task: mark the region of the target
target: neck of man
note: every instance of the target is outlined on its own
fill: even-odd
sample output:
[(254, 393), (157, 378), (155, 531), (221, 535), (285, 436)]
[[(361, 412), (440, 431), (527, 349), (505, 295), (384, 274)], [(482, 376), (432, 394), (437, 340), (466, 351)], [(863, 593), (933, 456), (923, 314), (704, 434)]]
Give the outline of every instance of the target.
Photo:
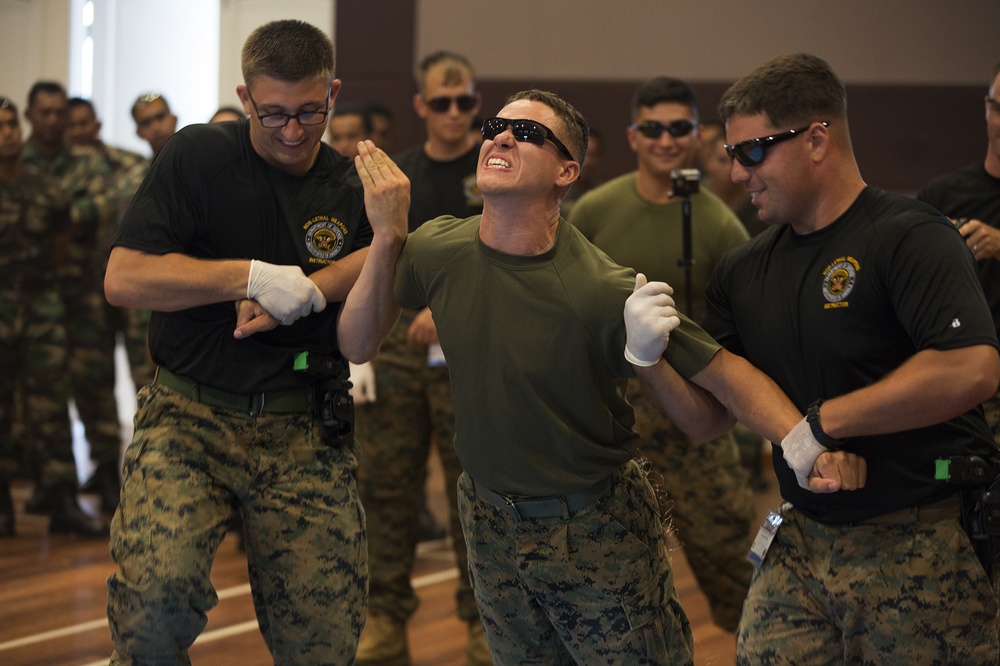
[(32, 135), (27, 142), (40, 156), (47, 158), (51, 158), (55, 156), (63, 150), (64, 145), (61, 141), (55, 142), (44, 142), (39, 137)]
[(991, 176), (995, 178), (1000, 178), (1000, 156), (990, 148), (988, 150), (984, 165), (985, 171)]
[(535, 256), (550, 250), (555, 243), (558, 231), (561, 202), (557, 199), (525, 205), (524, 201), (487, 199), (484, 203), (484, 207), (479, 234), (480, 239), (489, 247), (507, 254), (522, 256)]
[(640, 168), (636, 173), (636, 185), (639, 196), (653, 204), (663, 204), (670, 203), (679, 199), (676, 197), (671, 196), (672, 190), (672, 182), (669, 176), (663, 177), (649, 172)]
[(813, 207), (811, 213), (799, 221), (792, 221), (792, 227), (795, 232), (803, 235), (818, 231), (832, 224), (848, 210), (866, 186), (855, 161), (852, 156), (849, 161), (827, 177), (823, 177), (816, 184), (815, 190), (822, 193)]
[(433, 160), (445, 162), (457, 159), (461, 157), (471, 150), (476, 144), (475, 137), (470, 133), (464, 136), (460, 141), (450, 142), (441, 141), (429, 137), (424, 145), (424, 151), (427, 156)]
[(21, 159), (19, 153), (13, 157), (0, 159), (0, 181), (7, 182), (14, 182), (19, 178), (21, 170)]

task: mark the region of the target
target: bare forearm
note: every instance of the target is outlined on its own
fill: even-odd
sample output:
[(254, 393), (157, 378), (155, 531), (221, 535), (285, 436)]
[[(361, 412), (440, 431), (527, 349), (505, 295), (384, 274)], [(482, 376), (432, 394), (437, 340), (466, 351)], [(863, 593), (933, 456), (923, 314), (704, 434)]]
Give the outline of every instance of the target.
[(994, 347), (982, 345), (946, 351), (926, 350), (917, 353), (895, 371), (876, 383), (841, 396), (815, 396), (828, 399), (821, 407), (821, 419), (824, 430), (831, 436), (839, 439), (896, 432), (925, 427), (946, 421), (974, 407), (994, 394), (1000, 377), (1000, 360)]
[(393, 294), (396, 266), (403, 244), (403, 238), (382, 238), (376, 237), (367, 255), (356, 282), (345, 300), (338, 322), (338, 345), (344, 356), (354, 363), (365, 363), (376, 355), (383, 340), (398, 318), (400, 311)]
[(780, 442), (803, 416), (776, 383), (746, 360), (723, 349), (718, 352), (706, 368), (692, 378), (693, 382), (710, 391), (740, 422), (773, 442)]
[(105, 294), (109, 303), (116, 306), (161, 311), (174, 311), (214, 303), (237, 300), (246, 296), (250, 260), (210, 260), (198, 259), (177, 253), (155, 255), (117, 246), (111, 252), (105, 279)]
[(328, 303), (344, 302), (356, 282), (369, 251), (368, 247), (354, 252), (326, 267), (309, 275), (310, 279), (314, 281), (323, 293)]
[(634, 366), (637, 377), (642, 381), (644, 389), (653, 402), (686, 434), (694, 439), (704, 441), (716, 438), (728, 430), (733, 425), (734, 420), (726, 408), (708, 391), (684, 379), (665, 361), (661, 360), (653, 366), (646, 367)]

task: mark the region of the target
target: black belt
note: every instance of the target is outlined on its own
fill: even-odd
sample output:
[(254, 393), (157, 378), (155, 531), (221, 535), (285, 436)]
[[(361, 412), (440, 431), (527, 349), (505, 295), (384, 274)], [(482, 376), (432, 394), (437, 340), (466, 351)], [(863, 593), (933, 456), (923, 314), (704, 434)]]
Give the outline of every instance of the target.
[(961, 514), (961, 497), (958, 493), (943, 500), (927, 504), (907, 507), (892, 512), (850, 523), (854, 525), (884, 525), (918, 523), (932, 523), (947, 519), (959, 519)]
[(505, 496), (472, 481), (474, 490), (479, 497), (506, 511), (516, 523), (526, 519), (534, 519), (561, 516), (568, 517), (568, 515), (592, 505), (606, 495), (612, 484), (612, 477), (609, 476), (589, 489), (565, 495), (542, 497)]
[(314, 388), (304, 388), (246, 394), (237, 394), (210, 387), (173, 373), (161, 366), (157, 368), (153, 383), (164, 386), (191, 400), (213, 407), (257, 415), (264, 413), (313, 413), (315, 402)]

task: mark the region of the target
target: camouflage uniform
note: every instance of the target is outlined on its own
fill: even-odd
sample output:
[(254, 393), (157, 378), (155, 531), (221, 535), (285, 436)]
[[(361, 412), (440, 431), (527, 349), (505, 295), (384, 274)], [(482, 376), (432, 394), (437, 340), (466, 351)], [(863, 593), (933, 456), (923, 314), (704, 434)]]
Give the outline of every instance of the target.
[[(123, 497), (112, 526), (111, 553), (120, 570), (108, 580), (109, 597), (108, 612), (116, 647), (126, 646), (134, 663), (187, 663), (187, 650), (205, 626), (207, 611), (219, 601), (209, 578), (212, 559), (239, 504), (243, 507), (248, 543), (248, 566), (258, 623), (276, 664), (347, 664), (353, 661), (358, 636), (364, 623), (367, 594), (366, 546), (363, 514), (353, 477), (360, 451), (349, 436), (340, 441), (312, 414), (264, 414), (256, 416), (194, 402), (155, 382), (139, 391), (135, 436), (125, 455)], [(157, 549), (148, 548), (151, 535), (171, 535), (156, 539)], [(128, 663), (115, 652), (111, 664)], [(332, 542), (345, 546), (330, 550)]]
[(27, 172), (15, 183), (0, 182), (0, 268), (4, 275), (0, 291), (0, 480), (9, 480), (17, 467), (12, 434), (15, 409), (15, 394), (18, 390), (29, 416), (22, 425), (31, 444), (30, 454), (40, 473), (40, 483), (47, 487), (68, 483), (76, 484), (76, 472), (69, 419), (66, 409), (67, 389), (65, 380), (66, 342), (63, 324), (63, 308), (56, 289), (54, 265), (65, 250), (66, 211), (45, 181)]
[(106, 255), (98, 251), (98, 239), (105, 238), (117, 220), (111, 173), (95, 149), (75, 147), (65, 150), (50, 158), (44, 157), (28, 144), (24, 152), (25, 168), (49, 179), (55, 187), (72, 200), (70, 206), (71, 218), (80, 230), (69, 246), (66, 260), (57, 270), (58, 289), (65, 309), (70, 390), (83, 424), (95, 464), (117, 462), (121, 446), (116, 400), (114, 394), (115, 374), (113, 362), (114, 336), (105, 312), (106, 304), (103, 292), (103, 272)]
[(653, 489), (634, 460), (615, 473), (610, 491), (596, 504), (564, 517), (544, 518), (516, 522), (508, 512), (478, 497), (469, 476), (461, 476), (458, 501), (468, 546), (470, 570), (484, 628), (496, 665), (532, 663), (635, 665), (693, 664), (692, 630), (677, 598), (668, 554), (666, 532), (657, 518), (658, 508)]
[[(114, 225), (104, 225), (97, 239), (96, 249), (102, 255), (105, 266), (117, 228), (117, 224), (139, 186), (149, 167), (149, 161), (140, 154), (103, 144), (101, 150), (102, 161), (111, 178), (112, 203), (115, 209)], [(155, 366), (150, 359), (147, 341), (149, 312), (111, 306), (103, 298), (103, 273), (102, 269), (100, 290), (105, 312), (113, 334), (121, 332), (132, 378), (137, 389), (153, 381)]]
[[(754, 510), (752, 491), (731, 433), (710, 442), (695, 442), (685, 435), (657, 407), (642, 397), (639, 382), (628, 393), (636, 411), (635, 430), (640, 436), (639, 452), (652, 462), (654, 485), (661, 484), (667, 497), (668, 511), (698, 584), (709, 600), (713, 621), (727, 631), (735, 631), (753, 571), (745, 556), (752, 542)], [(749, 235), (731, 209), (715, 195), (705, 190), (690, 195), (691, 217), (696, 227), (690, 236), (692, 267), (684, 269), (683, 201), (653, 203), (638, 193), (638, 171), (620, 176), (586, 193), (574, 206), (569, 221), (617, 263), (674, 286), (677, 305), (696, 321), (704, 310), (704, 287), (713, 269), (727, 252), (745, 242)], [(691, 288), (691, 303), (684, 298), (685, 285)]]
[[(730, 432), (716, 440), (701, 442), (691, 440), (645, 396), (640, 382), (630, 382), (627, 395), (636, 413), (635, 431), (640, 435), (639, 453), (651, 462), (650, 481), (662, 494), (664, 517), (670, 520), (684, 549), (685, 555), (701, 589), (708, 599), (714, 623), (727, 631), (736, 632), (743, 604), (753, 573), (753, 566), (745, 557), (751, 546), (755, 515), (755, 508), (738, 450)], [(706, 474), (713, 475), (712, 483), (697, 482)]]
[(932, 522), (906, 522), (849, 526), (820, 524), (787, 505), (782, 508), (783, 521), (750, 590), (739, 631), (738, 663), (745, 666), (851, 664), (876, 666), (934, 664), (995, 665), (998, 651), (997, 634), (998, 601), (957, 517)]
[[(414, 564), (420, 502), (414, 500), (423, 496), (426, 478), (426, 463), (432, 441), (436, 442), (442, 463), (449, 506), (456, 506), (457, 483), (462, 470), (454, 449), (454, 410), (447, 366), (429, 367), (426, 346), (413, 347), (406, 343), (406, 334), (414, 315), (404, 311), (373, 363), (379, 395), (377, 402), (357, 406), (356, 431), (365, 451), (358, 475), (359, 493), (369, 513), (377, 507), (379, 520), (368, 522), (369, 562), (371, 568), (370, 613), (406, 622), (419, 604), (410, 580)], [(460, 574), (456, 591), (459, 617), (467, 622), (476, 618), (478, 614), (467, 576)], [(451, 535), (455, 538), (456, 566), (460, 572), (467, 572), (466, 554), (457, 512), (450, 511)]]

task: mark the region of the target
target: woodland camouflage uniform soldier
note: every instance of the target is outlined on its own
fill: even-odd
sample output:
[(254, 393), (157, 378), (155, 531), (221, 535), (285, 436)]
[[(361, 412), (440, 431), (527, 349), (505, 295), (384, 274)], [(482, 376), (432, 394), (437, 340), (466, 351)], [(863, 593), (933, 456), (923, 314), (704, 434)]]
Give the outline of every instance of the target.
[[(86, 232), (77, 235), (67, 249), (66, 260), (56, 268), (59, 292), (65, 311), (70, 394), (76, 404), (97, 469), (103, 509), (110, 513), (116, 508), (120, 484), (119, 457), (121, 448), (120, 429), (114, 392), (115, 372), (113, 363), (114, 337), (105, 313), (106, 303), (101, 292), (105, 257), (98, 249), (98, 238), (107, 237), (117, 220), (112, 173), (94, 148), (69, 146), (64, 141), (67, 113), (67, 96), (61, 84), (41, 81), (31, 88), (26, 116), (32, 124), (32, 132), (24, 151), (25, 168), (48, 179), (58, 190), (71, 199), (70, 210), (73, 220)], [(44, 510), (49, 498), (37, 495), (29, 503), (28, 510)]]
[[(65, 137), (67, 142), (75, 146), (91, 146), (100, 153), (100, 173), (110, 181), (110, 203), (115, 207), (114, 224), (103, 224), (98, 231), (96, 247), (101, 251), (105, 263), (120, 220), (147, 172), (150, 160), (138, 153), (107, 144), (100, 139), (99, 134), (102, 126), (91, 101), (77, 97), (68, 100), (68, 119)], [(145, 311), (115, 308), (108, 305), (105, 310), (113, 332), (122, 331), (132, 379), (137, 389), (152, 381), (155, 367), (149, 358), (147, 340), (149, 313)]]
[(54, 268), (66, 250), (69, 216), (65, 200), (43, 178), (23, 168), (20, 157), (22, 142), (16, 108), (5, 98), (0, 98), (0, 269), (6, 278), (0, 284), (0, 536), (13, 536), (15, 528), (9, 481), (16, 467), (13, 434), (15, 391), (19, 391), (29, 417), (25, 421), (26, 434), (34, 446), (40, 482), (47, 489), (51, 507), (50, 532), (97, 536), (107, 533), (102, 523), (82, 513), (75, 499), (76, 473), (70, 425), (66, 407), (67, 391), (65, 380), (66, 347), (62, 305), (57, 292)]

